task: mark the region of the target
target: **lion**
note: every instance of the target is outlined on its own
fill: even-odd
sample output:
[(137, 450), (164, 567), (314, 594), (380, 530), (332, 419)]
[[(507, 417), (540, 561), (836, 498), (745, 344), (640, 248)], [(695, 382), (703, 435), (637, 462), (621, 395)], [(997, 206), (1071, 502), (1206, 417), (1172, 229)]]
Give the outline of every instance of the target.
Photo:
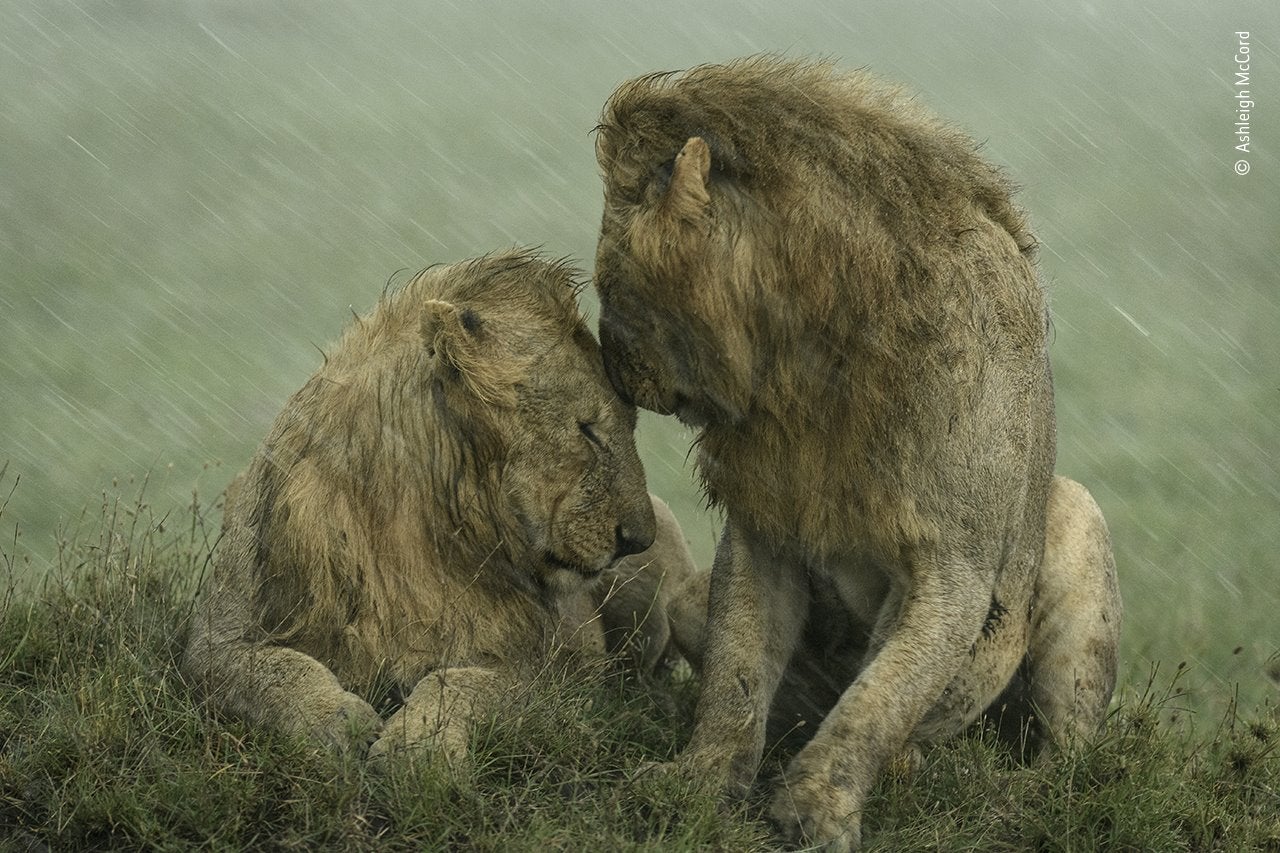
[[(183, 668), (214, 706), (255, 725), (380, 759), (416, 747), (465, 768), (471, 725), (556, 654), (603, 655), (607, 650), (645, 671), (678, 651), (665, 608), (673, 589), (697, 574), (678, 524), (665, 503), (648, 494), (633, 437), (636, 409), (617, 398), (604, 372), (599, 347), (577, 310), (578, 275), (565, 264), (516, 250), (423, 271), (351, 325), (311, 379), (288, 401), (248, 468), (227, 491), (223, 533), (211, 578), (192, 623)], [(384, 722), (379, 712), (400, 707)]]
[(1056, 441), (1046, 299), (1036, 271), (1036, 242), (1004, 176), (978, 156), (973, 141), (865, 72), (841, 73), (831, 63), (760, 56), (626, 81), (608, 98), (596, 136), (605, 200), (594, 273), (606, 370), (622, 398), (697, 428), (697, 466), (709, 499), (727, 514), (711, 573), (701, 689), (693, 734), (673, 766), (731, 796), (745, 793), (758, 770), (771, 716), (783, 729), (817, 710), (820, 723), (788, 765), (769, 810), (786, 836), (842, 850), (860, 845), (862, 805), (885, 763), (926, 741), (961, 730), (985, 712), (1033, 713), (1039, 738), (1059, 744), (1093, 732), (1103, 722), (1115, 681), (1121, 606), (1105, 521), (1083, 486), (1053, 476)]

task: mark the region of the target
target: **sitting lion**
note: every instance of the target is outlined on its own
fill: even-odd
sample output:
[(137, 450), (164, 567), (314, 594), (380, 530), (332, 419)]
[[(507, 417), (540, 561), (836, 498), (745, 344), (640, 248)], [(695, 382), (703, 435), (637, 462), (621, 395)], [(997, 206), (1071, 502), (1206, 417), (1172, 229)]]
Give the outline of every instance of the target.
[(1034, 711), (1037, 731), (1056, 741), (1090, 733), (1103, 721), (1114, 684), (1121, 609), (1106, 527), (1086, 490), (1054, 476), (1055, 427), (1045, 299), (1034, 265), (1035, 241), (1000, 174), (976, 155), (974, 142), (863, 73), (837, 73), (830, 64), (758, 57), (624, 82), (605, 105), (596, 143), (606, 196), (594, 276), (601, 303), (600, 334), (607, 369), (622, 397), (700, 428), (698, 466), (709, 496), (728, 516), (712, 572), (701, 691), (693, 736), (675, 767), (731, 794), (744, 791), (757, 771), (770, 718), (784, 728), (805, 717), (821, 724), (792, 761), (770, 809), (789, 837), (846, 849), (859, 845), (863, 802), (886, 762), (916, 742), (957, 731), (985, 713)]
[[(465, 758), (470, 722), (485, 713), (559, 648), (602, 654), (607, 645), (647, 669), (674, 648), (665, 608), (670, 588), (695, 572), (680, 530), (666, 506), (647, 494), (633, 438), (636, 410), (618, 399), (604, 373), (599, 348), (577, 312), (573, 271), (527, 252), (515, 251), (424, 271), (353, 323), (317, 373), (289, 400), (249, 467), (228, 490), (224, 530), (212, 577), (192, 625), (183, 668), (216, 706), (261, 726), (315, 737), (344, 749), (372, 745), (375, 756), (409, 746), (430, 747), (455, 764)], [(373, 705), (392, 706), (403, 703), (385, 725)]]

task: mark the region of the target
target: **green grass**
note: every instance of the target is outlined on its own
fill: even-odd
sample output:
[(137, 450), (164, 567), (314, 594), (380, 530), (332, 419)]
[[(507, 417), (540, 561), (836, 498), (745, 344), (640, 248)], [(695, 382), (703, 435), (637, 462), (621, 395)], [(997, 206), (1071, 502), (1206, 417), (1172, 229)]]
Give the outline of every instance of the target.
[[(61, 536), (54, 567), (38, 590), (19, 594), (10, 582), (0, 601), (0, 849), (152, 849), (531, 850), (765, 850), (775, 843), (757, 800), (729, 810), (671, 778), (629, 775), (644, 762), (667, 759), (685, 742), (696, 685), (678, 679), (642, 686), (596, 671), (551, 668), (475, 735), (476, 770), (461, 780), (429, 762), (400, 764), (376, 776), (361, 764), (206, 713), (175, 666), (196, 583), (208, 564), (212, 545), (210, 512), (194, 498), (187, 512), (158, 517), (141, 496), (134, 500), (104, 499), (100, 511)], [(1180, 671), (1154, 674), (1144, 689), (1126, 692), (1097, 744), (1032, 767), (1016, 767), (1005, 749), (980, 731), (931, 748), (914, 775), (888, 777), (877, 787), (867, 807), (864, 835), (871, 850), (1280, 850), (1280, 729), (1265, 707), (1245, 714), (1232, 706), (1220, 724), (1201, 732), (1181, 708)], [(23, 570), (13, 544), (0, 549), (0, 573), (13, 578)]]
[[(418, 850), (427, 849), (531, 850), (578, 847), (589, 841), (607, 849), (655, 847), (745, 849), (760, 845), (765, 830), (691, 792), (628, 784), (625, 770), (672, 755), (682, 738), (691, 697), (688, 686), (654, 694), (608, 675), (606, 670), (550, 669), (524, 694), (511, 697), (502, 723), (481, 727), (476, 736), (477, 769), (465, 781), (452, 778), (438, 766), (406, 764), (374, 776), (357, 760), (344, 759), (208, 714), (176, 668), (197, 579), (207, 564), (211, 545), (205, 509), (195, 501), (181, 523), (157, 517), (142, 498), (104, 501), (100, 515), (62, 538), (54, 569), (37, 594), (17, 595), (10, 584), (0, 614), (0, 846), (48, 845), (52, 849), (178, 849), (196, 845), (233, 850), (249, 848)], [(6, 548), (3, 570), (14, 576), (21, 558)]]

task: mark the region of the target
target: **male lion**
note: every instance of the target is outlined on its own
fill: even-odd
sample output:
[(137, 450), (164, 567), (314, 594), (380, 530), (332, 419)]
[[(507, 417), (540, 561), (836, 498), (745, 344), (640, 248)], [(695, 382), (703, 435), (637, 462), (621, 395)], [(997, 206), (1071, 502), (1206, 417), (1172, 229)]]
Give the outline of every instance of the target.
[[(1039, 729), (1060, 740), (1094, 730), (1103, 719), (1114, 684), (1120, 607), (1105, 524), (1085, 489), (1054, 477), (1055, 431), (1045, 300), (1034, 266), (1035, 242), (1005, 180), (976, 155), (974, 142), (863, 73), (839, 74), (830, 64), (757, 57), (625, 82), (605, 105), (596, 143), (606, 198), (596, 263), (601, 341), (610, 378), (625, 398), (700, 428), (698, 465), (710, 499), (726, 509), (727, 520), (712, 572), (702, 688), (693, 737), (675, 765), (733, 794), (749, 786), (761, 758), (767, 720), (813, 708), (830, 712), (790, 765), (771, 810), (788, 835), (846, 849), (859, 845), (862, 802), (886, 761), (912, 743), (957, 731), (990, 708), (1033, 702)], [(1047, 508), (1051, 518), (1051, 560), (1044, 565)], [(790, 679), (777, 705), (771, 703), (784, 675)]]
[[(229, 489), (222, 542), (186, 651), (185, 669), (216, 705), (253, 723), (360, 750), (380, 733), (374, 756), (409, 746), (428, 746), (455, 763), (465, 758), (469, 724), (561, 647), (603, 653), (606, 643), (625, 652), (618, 636), (634, 636), (633, 657), (650, 668), (668, 647), (665, 586), (693, 575), (692, 561), (678, 526), (664, 504), (648, 495), (632, 436), (636, 410), (618, 398), (606, 378), (598, 346), (577, 312), (573, 271), (520, 250), (426, 270), (353, 324), (316, 374), (289, 400), (249, 467)], [(373, 706), (400, 696), (404, 704), (384, 726)]]

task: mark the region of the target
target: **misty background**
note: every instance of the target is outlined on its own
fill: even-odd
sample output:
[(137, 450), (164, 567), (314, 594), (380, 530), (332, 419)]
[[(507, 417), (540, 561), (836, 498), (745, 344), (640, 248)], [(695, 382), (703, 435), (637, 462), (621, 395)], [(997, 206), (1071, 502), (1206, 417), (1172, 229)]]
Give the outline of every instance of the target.
[[(37, 583), (61, 539), (95, 528), (103, 496), (145, 488), (156, 508), (208, 505), (248, 459), (286, 398), (303, 383), (352, 314), (369, 310), (395, 273), (524, 244), (591, 266), (602, 199), (590, 132), (609, 93), (625, 78), (763, 51), (831, 58), (905, 84), (938, 113), (967, 129), (1016, 180), (1042, 243), (1041, 271), (1052, 298), (1060, 471), (1090, 487), (1111, 524), (1127, 612), (1121, 697), (1143, 687), (1156, 661), (1164, 683), (1186, 661), (1189, 707), (1213, 713), (1237, 690), (1245, 708), (1276, 694), (1263, 671), (1280, 646), (1280, 184), (1280, 8), (1273, 3), (1131, 2), (712, 2), (264, 2), (260, 0), (0, 0), (0, 466), (0, 503), (17, 483), (0, 523), (8, 547), (30, 555), (21, 582)], [(709, 565), (719, 520), (705, 511), (686, 456), (690, 437), (674, 420), (645, 416), (638, 436), (652, 489), (673, 504), (701, 565)], [(1237, 30), (1251, 32), (1252, 153), (1235, 151)], [(1252, 171), (1237, 176), (1232, 163), (1244, 156)]]

